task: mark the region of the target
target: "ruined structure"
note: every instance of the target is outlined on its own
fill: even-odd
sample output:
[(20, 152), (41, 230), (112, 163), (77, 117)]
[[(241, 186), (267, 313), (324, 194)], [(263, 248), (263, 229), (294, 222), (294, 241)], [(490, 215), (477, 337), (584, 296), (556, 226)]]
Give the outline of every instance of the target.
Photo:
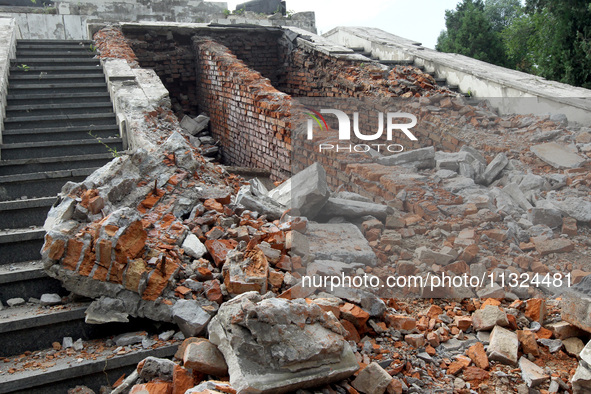
[[(91, 299), (83, 317), (90, 324), (123, 324), (145, 318), (163, 325), (98, 341), (63, 342), (45, 350), (5, 359), (6, 382), (0, 385), (5, 392), (23, 390), (24, 377), (37, 367), (37, 386), (50, 385), (42, 376), (56, 376), (60, 361), (74, 356), (91, 366), (93, 358), (108, 365), (113, 392), (201, 392), (276, 393), (296, 390), (370, 393), (527, 391), (536, 388), (556, 392), (584, 393), (590, 385), (587, 341), (589, 331), (587, 275), (591, 270), (589, 254), (591, 130), (561, 114), (520, 114), (500, 112), (492, 101), (465, 96), (429, 68), (421, 59), (382, 59), (396, 40), (361, 49), (346, 28), (329, 34), (350, 48), (295, 27), (232, 26), (193, 24), (123, 23), (98, 29), (93, 38), (104, 69), (120, 136), (130, 150), (80, 181), (66, 184), (46, 219), (43, 252), (44, 270), (72, 293)], [(342, 139), (334, 111), (356, 112), (364, 131)], [(391, 132), (367, 138), (378, 126), (376, 111), (404, 118)], [(246, 181), (230, 169), (267, 175)], [(135, 366), (124, 375), (114, 367), (124, 359)], [(578, 100), (563, 112), (582, 113)], [(543, 101), (540, 90), (524, 102)]]

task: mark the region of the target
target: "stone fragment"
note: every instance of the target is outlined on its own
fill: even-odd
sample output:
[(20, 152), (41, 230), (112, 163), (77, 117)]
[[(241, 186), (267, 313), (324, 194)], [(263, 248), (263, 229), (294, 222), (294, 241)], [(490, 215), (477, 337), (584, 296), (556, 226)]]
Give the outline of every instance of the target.
[(177, 365), (172, 361), (167, 359), (150, 356), (142, 360), (138, 365), (137, 370), (140, 377), (146, 381), (154, 379), (160, 379), (165, 381), (172, 382), (173, 378), (174, 368)]
[(539, 337), (538, 342), (539, 343), (549, 348), (550, 353), (554, 353), (558, 351), (562, 348), (563, 344), (562, 340), (558, 339), (540, 338)]
[(577, 327), (568, 322), (564, 321), (553, 323), (547, 325), (546, 328), (552, 332), (554, 338), (563, 340), (574, 337), (580, 337), (584, 332)]
[(207, 251), (205, 245), (200, 241), (198, 237), (193, 234), (189, 234), (185, 239), (182, 244), (182, 249), (190, 256), (197, 259), (201, 258)]
[(189, 344), (184, 352), (183, 361), (184, 367), (199, 372), (219, 377), (227, 376), (228, 372), (228, 367), (221, 352), (208, 339), (203, 339), (200, 341), (194, 342)]
[(477, 331), (488, 331), (492, 329), (496, 326), (500, 326), (504, 327), (509, 325), (507, 318), (507, 314), (496, 306), (492, 305), (487, 305), (482, 309), (480, 309), (474, 312), (472, 316), (472, 324), (476, 332)]
[(487, 352), (488, 354), (489, 360), (497, 361), (506, 364), (513, 365), (517, 363), (517, 361), (519, 342), (516, 334), (513, 332), (499, 326), (495, 326), (491, 332), (490, 341)]
[(347, 378), (358, 369), (357, 361), (349, 345), (342, 336), (347, 332), (331, 313), (326, 313), (315, 303), (308, 304), (302, 299), (292, 300), (264, 297), (255, 292), (244, 293), (221, 305), (217, 315), (213, 318), (208, 328), (210, 341), (222, 352), (227, 363), (232, 387), (238, 392), (283, 393), (297, 390), (301, 388), (319, 386)]
[(121, 334), (117, 336), (113, 339), (117, 346), (125, 346), (132, 345), (137, 343), (141, 343), (144, 338), (146, 338), (147, 334), (145, 331), (137, 331), (139, 332), (134, 332)]
[(54, 294), (43, 294), (40, 299), (40, 301), (41, 305), (46, 306), (50, 306), (57, 305), (62, 303), (62, 301), (61, 297), (57, 294), (53, 293)]
[(585, 345), (581, 339), (576, 337), (573, 337), (562, 340), (563, 344), (567, 353), (568, 354), (572, 356), (578, 357), (582, 350), (584, 349)]
[(490, 162), (480, 177), (478, 177), (478, 183), (485, 185), (490, 185), (494, 180), (501, 172), (507, 165), (509, 161), (505, 153), (501, 152)]
[(538, 252), (543, 256), (553, 253), (565, 253), (573, 251), (575, 247), (574, 243), (568, 239), (563, 238), (547, 239), (540, 237), (535, 237), (534, 240), (535, 247)]
[(519, 367), (521, 370), (521, 374), (522, 378), (529, 388), (533, 388), (538, 386), (542, 384), (549, 379), (549, 376), (544, 373), (543, 369), (526, 358), (522, 356), (519, 360)]
[(332, 224), (321, 224), (311, 223), (308, 225), (307, 238), (309, 242), (310, 254), (317, 260), (335, 260), (350, 264), (357, 263), (373, 266), (377, 264), (377, 258), (369, 244), (359, 229), (354, 225), (350, 223)]
[(577, 168), (585, 163), (585, 159), (565, 148), (565, 147), (554, 142), (550, 142), (533, 146), (530, 149), (538, 158), (554, 167), (554, 168), (561, 169)]
[(539, 225), (539, 224), (547, 226), (551, 228), (556, 228), (560, 227), (563, 223), (562, 215), (560, 211), (556, 209), (546, 208), (537, 208), (531, 208), (528, 212), (528, 219), (535, 225)]
[(330, 196), (326, 178), (326, 172), (320, 163), (314, 163), (277, 187), (268, 193), (269, 197), (288, 209), (297, 210), (301, 216), (304, 216), (310, 219), (314, 218), (324, 206)]
[(196, 300), (185, 300), (181, 299), (175, 303), (172, 309), (173, 319), (186, 337), (193, 337), (202, 333), (205, 329), (211, 318), (210, 314), (206, 312)]
[(569, 216), (575, 219), (580, 222), (585, 223), (591, 222), (591, 202), (579, 197), (568, 197), (561, 201), (552, 201), (553, 204), (563, 211)]
[(444, 266), (455, 260), (457, 258), (457, 254), (453, 252), (453, 249), (450, 253), (436, 252), (431, 250), (425, 246), (421, 246), (415, 250), (415, 255), (423, 262), (431, 262), (431, 264), (435, 264)]
[(126, 310), (126, 306), (122, 300), (104, 296), (101, 296), (98, 300), (94, 300), (85, 311), (85, 323), (90, 324), (121, 323), (128, 323), (129, 321), (128, 317), (129, 315)]
[(12, 299), (8, 299), (6, 302), (9, 307), (13, 307), (20, 306), (25, 304), (25, 300), (22, 298), (10, 298)]
[(435, 163), (435, 151), (433, 147), (428, 147), (399, 153), (388, 156), (384, 156), (377, 159), (377, 163), (387, 166), (395, 166), (404, 164), (409, 163), (430, 161), (434, 167)]
[(408, 342), (407, 343), (415, 348), (419, 348), (424, 346), (426, 342), (425, 338), (423, 334), (410, 334), (405, 336), (405, 342)]
[(373, 362), (362, 370), (351, 384), (356, 389), (362, 393), (369, 394), (383, 394), (392, 381), (392, 377), (376, 362)]
[(387, 205), (384, 205), (367, 202), (347, 200), (338, 198), (334, 198), (330, 197), (327, 201), (319, 215), (325, 218), (336, 217), (343, 217), (349, 219), (358, 219), (364, 216), (372, 216), (382, 221), (386, 220), (387, 215), (389, 210)]
[(591, 392), (591, 371), (581, 364), (579, 364), (577, 368), (575, 373), (571, 379), (573, 394), (586, 394)]
[(204, 115), (200, 115), (195, 118), (191, 118), (190, 116), (186, 115), (181, 119), (181, 126), (185, 131), (194, 136), (206, 129), (209, 123), (210, 118)]

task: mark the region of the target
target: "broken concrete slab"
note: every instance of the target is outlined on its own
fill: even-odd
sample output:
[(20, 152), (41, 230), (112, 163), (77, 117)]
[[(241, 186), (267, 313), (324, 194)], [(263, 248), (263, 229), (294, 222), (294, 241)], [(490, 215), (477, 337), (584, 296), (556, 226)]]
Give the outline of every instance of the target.
[(488, 165), (481, 176), (477, 178), (477, 182), (484, 185), (490, 185), (507, 165), (509, 161), (505, 153), (501, 152), (495, 156), (495, 157)]
[(432, 163), (432, 166), (435, 166), (435, 149), (432, 147), (427, 147), (406, 152), (398, 153), (393, 155), (380, 157), (376, 161), (377, 163), (388, 166), (393, 166), (416, 162), (428, 162)]
[(386, 390), (393, 378), (376, 362), (373, 362), (362, 370), (351, 384), (355, 389), (362, 393), (369, 394), (383, 394)]
[(519, 367), (521, 370), (521, 374), (524, 381), (528, 387), (533, 388), (538, 386), (542, 384), (549, 379), (548, 375), (544, 373), (543, 369), (526, 358), (522, 356), (519, 360)]
[(182, 249), (189, 255), (197, 259), (201, 258), (207, 251), (205, 245), (200, 241), (198, 237), (193, 234), (189, 234), (185, 239), (182, 244)]
[(516, 333), (504, 328), (500, 326), (495, 326), (491, 332), (490, 341), (487, 351), (488, 356), (490, 360), (497, 361), (505, 364), (514, 365), (518, 362), (518, 355), (519, 341)]
[(358, 219), (364, 216), (373, 216), (382, 221), (385, 221), (388, 213), (392, 211), (387, 205), (376, 204), (367, 202), (350, 200), (339, 198), (329, 198), (319, 214), (322, 218), (339, 217), (343, 217), (349, 219)]
[(241, 295), (223, 304), (218, 313), (212, 320), (208, 328), (210, 341), (222, 352), (227, 363), (232, 387), (238, 392), (283, 393), (303, 388), (316, 386), (345, 379), (355, 372), (359, 367), (350, 346), (343, 338), (344, 329), (333, 315), (325, 312), (316, 304), (307, 304), (303, 299), (291, 300), (264, 297), (254, 291)]
[(296, 211), (301, 215), (311, 219), (315, 217), (323, 207), (330, 196), (326, 176), (326, 172), (320, 163), (315, 163), (310, 166), (291, 177), (291, 178), (269, 192), (268, 196), (283, 206)]
[(198, 134), (207, 128), (210, 120), (210, 118), (204, 115), (200, 115), (195, 118), (192, 118), (186, 114), (181, 121), (181, 126), (185, 131), (194, 136)]
[(496, 306), (492, 305), (488, 305), (481, 309), (477, 310), (472, 316), (472, 325), (476, 331), (488, 331), (492, 329), (496, 326), (501, 326), (505, 327), (509, 324), (506, 313), (500, 309)]
[(367, 241), (357, 226), (349, 223), (331, 224), (323, 224), (309, 223), (307, 233), (311, 256), (316, 260), (337, 260), (346, 263), (359, 263), (371, 266), (375, 266), (377, 262), (377, 258)]
[(211, 315), (203, 309), (197, 300), (183, 300), (181, 299), (176, 302), (172, 308), (173, 319), (186, 337), (190, 337), (197, 336), (205, 330), (211, 318)]
[(567, 149), (567, 148), (555, 142), (551, 142), (532, 146), (530, 149), (538, 158), (554, 167), (558, 169), (563, 169), (578, 168), (584, 164), (586, 160), (580, 156)]
[(578, 197), (569, 197), (561, 201), (551, 200), (552, 204), (558, 208), (563, 211), (569, 216), (574, 218), (580, 222), (587, 223), (591, 222), (591, 202)]

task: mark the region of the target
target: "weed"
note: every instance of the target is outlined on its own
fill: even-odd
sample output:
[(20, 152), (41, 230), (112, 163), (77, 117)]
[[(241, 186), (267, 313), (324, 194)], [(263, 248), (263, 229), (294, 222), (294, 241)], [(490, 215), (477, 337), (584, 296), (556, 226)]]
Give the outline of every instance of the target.
[(103, 141), (101, 138), (93, 134), (92, 131), (89, 131), (88, 134), (95, 139), (104, 146), (105, 146), (108, 151), (110, 152), (113, 157), (113, 158), (117, 158), (121, 156), (120, 152), (117, 151), (117, 149), (111, 147), (104, 142)]
[(19, 64), (21, 65), (17, 65), (17, 68), (22, 71), (27, 72), (30, 70), (30, 66), (29, 66), (25, 64)]

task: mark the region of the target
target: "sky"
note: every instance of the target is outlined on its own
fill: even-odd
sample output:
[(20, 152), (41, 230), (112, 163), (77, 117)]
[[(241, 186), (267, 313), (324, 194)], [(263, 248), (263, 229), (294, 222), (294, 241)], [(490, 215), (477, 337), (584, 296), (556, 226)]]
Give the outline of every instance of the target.
[[(438, 36), (445, 27), (445, 9), (454, 9), (459, 0), (322, 0), (286, 0), (287, 9), (298, 12), (303, 11), (315, 11), (317, 28), (319, 34), (325, 33), (337, 26), (362, 26), (379, 28), (401, 37), (420, 42), (426, 47), (434, 48)], [(227, 1), (229, 10), (234, 10), (238, 4), (246, 0), (231, 0)]]

